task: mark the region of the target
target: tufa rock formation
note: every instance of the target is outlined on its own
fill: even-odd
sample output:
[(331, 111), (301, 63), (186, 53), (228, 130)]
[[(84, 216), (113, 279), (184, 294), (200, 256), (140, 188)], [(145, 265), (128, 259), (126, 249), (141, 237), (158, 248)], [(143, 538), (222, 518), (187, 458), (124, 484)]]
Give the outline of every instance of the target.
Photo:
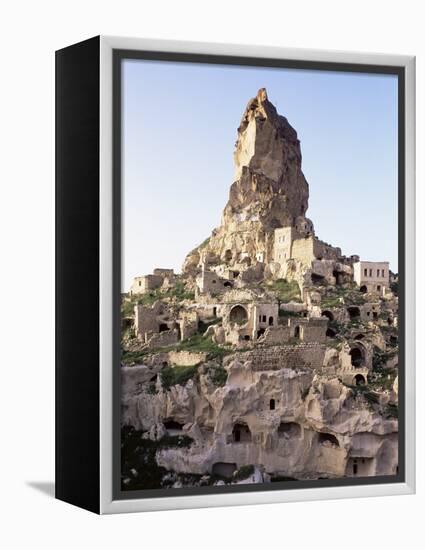
[(187, 256), (182, 275), (163, 268), (136, 279), (122, 302), (121, 420), (122, 426), (122, 490), (132, 490), (330, 478), (394, 475), (398, 472), (398, 317), (397, 278), (390, 273), (388, 262), (360, 261), (359, 256), (343, 257), (340, 250), (316, 238), (312, 222), (305, 217), (308, 204), (308, 186), (301, 169), (301, 151), (297, 134), (284, 117), (278, 115), (263, 88), (247, 105), (239, 128), (235, 154), (235, 177), (220, 225), (205, 242)]
[(238, 129), (238, 137), (234, 154), (235, 170), (235, 180), (230, 189), (229, 199), (223, 213), (220, 227), (214, 230), (206, 246), (199, 247), (189, 254), (184, 265), (184, 271), (189, 271), (198, 265), (202, 258), (206, 258), (210, 261), (222, 261), (233, 267), (240, 263), (250, 266), (261, 257), (262, 261), (270, 260), (272, 256), (274, 230), (279, 227), (292, 226), (307, 227), (309, 233), (313, 231), (312, 223), (304, 217), (308, 206), (309, 188), (301, 168), (302, 158), (300, 144), (296, 132), (284, 116), (278, 115), (264, 88), (259, 90), (257, 96), (249, 101)]

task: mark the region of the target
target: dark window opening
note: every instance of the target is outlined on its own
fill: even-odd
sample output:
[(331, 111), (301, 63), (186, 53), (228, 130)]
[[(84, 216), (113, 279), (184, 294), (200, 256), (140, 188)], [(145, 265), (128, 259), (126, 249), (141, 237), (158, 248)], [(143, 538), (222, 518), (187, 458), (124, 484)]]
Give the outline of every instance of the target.
[(275, 410), (275, 401), (274, 399), (270, 399), (270, 401), (269, 406), (270, 410)]
[(281, 437), (300, 437), (301, 433), (301, 428), (299, 424), (292, 422), (281, 422), (278, 428), (278, 436)]
[(362, 375), (359, 374), (354, 377), (354, 384), (357, 386), (363, 385), (367, 382), (366, 381), (363, 375)]
[(319, 443), (322, 444), (335, 447), (339, 447), (339, 443), (337, 438), (333, 434), (325, 433), (319, 433)]
[(233, 427), (232, 436), (233, 434), (233, 441), (236, 442), (251, 442), (252, 436), (251, 438), (251, 433), (248, 426), (246, 424), (238, 423)]
[(324, 277), (314, 273), (311, 276), (311, 280), (313, 284), (318, 285), (323, 284), (324, 280)]
[(336, 334), (336, 331), (330, 328), (328, 328), (326, 332), (326, 336), (330, 338), (335, 338)]
[(363, 356), (362, 352), (359, 348), (355, 347), (350, 350), (351, 362), (352, 366), (356, 368), (361, 367), (363, 363)]
[(273, 322), (273, 317), (271, 316), (270, 315), (268, 323), (270, 327), (271, 325), (272, 327), (274, 320)]
[(232, 283), (230, 281), (226, 281), (223, 286), (226, 287), (232, 287)]
[(216, 317), (217, 315), (217, 307), (213, 307), (213, 316)]
[(356, 461), (354, 461), (353, 464), (353, 475), (357, 475), (358, 471), (358, 465)]
[(217, 462), (219, 463), (214, 463), (212, 467), (212, 474), (217, 476), (222, 477), (229, 479), (232, 478), (233, 473), (237, 470), (237, 465), (234, 463)]
[(360, 311), (359, 307), (353, 306), (349, 307), (348, 306), (347, 310), (349, 314), (350, 319), (354, 319), (355, 318), (360, 317)]
[(164, 427), (168, 430), (182, 430), (184, 425), (172, 419), (164, 421)]
[(246, 341), (249, 341), (250, 340), (250, 336), (248, 335), (246, 335), (242, 338)]
[(259, 338), (265, 333), (265, 329), (259, 329), (257, 332), (257, 338)]
[(334, 320), (334, 316), (331, 311), (326, 310), (324, 311), (322, 311), (322, 316), (324, 316), (328, 318), (330, 322)]
[(294, 332), (294, 337), (298, 339), (300, 338), (300, 332), (301, 334), (300, 326), (296, 326)]
[(362, 285), (360, 288), (360, 292), (363, 293), (367, 293), (367, 287), (366, 285)]
[(161, 323), (159, 326), (159, 332), (161, 332), (168, 331), (169, 329), (168, 325), (164, 323)]

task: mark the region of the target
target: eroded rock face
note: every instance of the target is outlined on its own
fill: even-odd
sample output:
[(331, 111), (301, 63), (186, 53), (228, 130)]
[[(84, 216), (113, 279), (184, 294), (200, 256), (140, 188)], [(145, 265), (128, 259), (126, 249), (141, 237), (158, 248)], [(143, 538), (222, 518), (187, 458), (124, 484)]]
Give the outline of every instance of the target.
[(247, 105), (239, 128), (235, 154), (235, 177), (220, 225), (205, 242), (186, 256), (182, 275), (175, 274), (171, 285), (155, 291), (162, 297), (151, 306), (135, 304), (137, 344), (129, 331), (125, 342), (128, 367), (122, 366), (122, 423), (124, 438), (129, 437), (127, 464), (123, 482), (138, 488), (152, 488), (152, 476), (157, 476), (155, 487), (215, 483), (216, 475), (230, 482), (265, 482), (277, 477), (304, 479), (388, 475), (397, 473), (398, 454), (398, 336), (397, 332), (398, 298), (390, 292), (383, 295), (363, 291), (353, 281), (353, 263), (359, 260), (358, 256), (343, 257), (340, 249), (317, 239), (312, 222), (305, 217), (308, 204), (308, 186), (301, 169), (301, 152), (297, 134), (284, 117), (278, 115), (263, 88)]
[(153, 441), (165, 433), (164, 423), (171, 420), (181, 425), (181, 433), (189, 436), (194, 440), (190, 448), (169, 448), (158, 450), (156, 457), (157, 463), (168, 470), (190, 474), (211, 474), (217, 464), (235, 464), (238, 469), (247, 464), (261, 464), (266, 472), (272, 475), (292, 476), (301, 479), (355, 475), (359, 467), (364, 475), (381, 475), (394, 474), (397, 466), (397, 420), (385, 418), (357, 402), (352, 393), (338, 378), (324, 379), (312, 369), (284, 369), (269, 371), (256, 371), (250, 361), (243, 363), (234, 358), (226, 366), (228, 376), (225, 386), (216, 387), (205, 373), (200, 375), (198, 381), (191, 380), (183, 387), (178, 385), (165, 392), (160, 386), (154, 395), (138, 390), (137, 378), (143, 386), (147, 374), (143, 367), (123, 371), (123, 421), (147, 432)]
[(200, 260), (209, 254), (232, 266), (242, 263), (249, 264), (270, 259), (273, 243), (273, 232), (275, 228), (292, 225), (304, 218), (308, 205), (308, 184), (301, 170), (301, 150), (297, 134), (285, 117), (279, 115), (272, 103), (268, 100), (266, 90), (261, 88), (256, 97), (250, 100), (243, 115), (239, 129), (234, 155), (235, 167), (235, 180), (230, 189), (229, 200), (224, 210), (220, 227), (214, 231), (207, 245), (201, 249), (195, 249), (186, 259), (184, 266), (186, 272), (194, 269)]

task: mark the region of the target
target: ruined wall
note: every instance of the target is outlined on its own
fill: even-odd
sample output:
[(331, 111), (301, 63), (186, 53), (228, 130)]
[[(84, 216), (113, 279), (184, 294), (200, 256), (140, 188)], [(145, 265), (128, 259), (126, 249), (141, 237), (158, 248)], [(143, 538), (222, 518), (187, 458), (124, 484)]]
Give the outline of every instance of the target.
[(160, 288), (163, 282), (163, 277), (156, 275), (147, 275), (143, 276), (134, 278), (133, 283), (130, 289), (130, 294), (143, 294), (151, 290), (156, 290), (154, 289)]
[(172, 330), (165, 331), (148, 336), (148, 342), (147, 340), (148, 349), (152, 350), (157, 348), (169, 346), (178, 343), (179, 339), (178, 331), (175, 329), (170, 329)]
[(314, 251), (314, 236), (304, 238), (300, 239), (295, 239), (292, 244), (292, 258), (301, 262), (305, 267), (310, 267), (312, 262), (315, 258)]
[(185, 366), (193, 366), (205, 361), (206, 361), (207, 357), (207, 353), (200, 352), (178, 351), (170, 351), (168, 354), (168, 359), (170, 363), (174, 365)]
[(313, 251), (314, 255), (317, 259), (332, 260), (337, 260), (341, 255), (341, 249), (337, 247), (334, 247), (314, 237), (313, 246)]
[(253, 371), (279, 370), (285, 368), (291, 369), (304, 368), (319, 369), (322, 367), (326, 349), (324, 345), (313, 343), (302, 343), (296, 346), (262, 347), (257, 347), (251, 351), (235, 354), (236, 359), (241, 362), (250, 361), (252, 365), (251, 367)]

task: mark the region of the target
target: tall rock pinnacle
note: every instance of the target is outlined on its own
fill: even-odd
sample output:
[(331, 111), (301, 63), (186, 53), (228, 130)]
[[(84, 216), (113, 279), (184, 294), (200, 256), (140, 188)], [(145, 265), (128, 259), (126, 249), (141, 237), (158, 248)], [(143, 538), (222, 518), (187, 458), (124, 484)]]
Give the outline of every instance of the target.
[[(207, 246), (202, 247), (203, 253), (234, 266), (242, 262), (251, 265), (260, 257), (266, 259), (270, 254), (273, 245), (274, 229), (286, 226), (294, 226), (299, 218), (304, 218), (308, 205), (308, 184), (301, 170), (301, 150), (297, 134), (285, 117), (278, 114), (275, 107), (268, 99), (266, 90), (262, 88), (248, 103), (240, 123), (234, 156), (235, 168), (235, 180), (230, 189), (229, 199), (224, 209), (220, 227), (214, 230)], [(193, 266), (202, 251), (198, 249), (191, 253), (192, 258), (187, 257), (184, 267)]]

